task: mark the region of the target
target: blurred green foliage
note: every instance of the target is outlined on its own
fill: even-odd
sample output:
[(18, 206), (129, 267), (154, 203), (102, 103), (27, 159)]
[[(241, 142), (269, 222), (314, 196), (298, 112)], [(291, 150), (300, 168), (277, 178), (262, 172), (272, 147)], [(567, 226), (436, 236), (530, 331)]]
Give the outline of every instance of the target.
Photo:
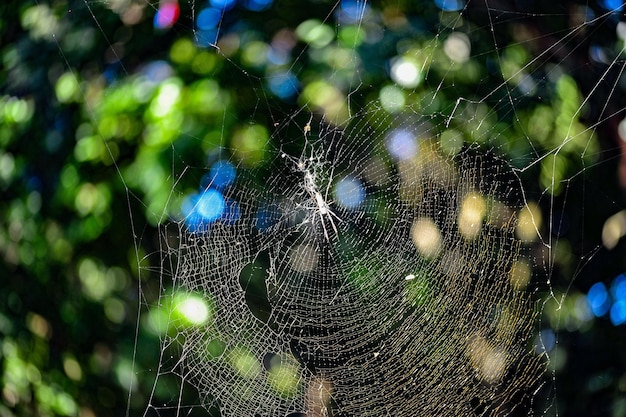
[[(546, 307), (547, 322), (563, 333), (560, 360), (565, 368), (556, 401), (577, 407), (560, 406), (562, 417), (586, 408), (586, 415), (609, 415), (591, 410), (613, 410), (613, 415), (622, 415), (625, 377), (623, 343), (599, 344), (616, 336), (619, 343), (625, 337), (603, 322), (576, 321), (576, 308), (592, 279), (609, 279), (625, 268), (623, 244), (612, 253), (601, 252), (588, 262), (585, 257), (598, 245), (601, 222), (621, 206), (620, 191), (612, 181), (601, 181), (615, 171), (616, 144), (598, 137), (603, 130), (589, 109), (608, 104), (622, 110), (624, 103), (591, 95), (588, 76), (575, 70), (582, 62), (537, 53), (536, 38), (519, 38), (516, 31), (531, 29), (562, 38), (575, 29), (550, 21), (551, 10), (540, 20), (543, 5), (535, 4), (509, 21), (486, 23), (486, 11), (472, 1), (463, 12), (442, 12), (430, 1), (388, 1), (368, 3), (368, 13), (356, 21), (336, 22), (339, 4), (332, 1), (281, 1), (270, 10), (257, 12), (234, 8), (220, 29), (217, 48), (200, 45), (193, 20), (201, 2), (181, 2), (181, 21), (169, 30), (155, 30), (152, 19), (159, 3), (113, 0), (95, 1), (13, 1), (0, 5), (0, 189), (0, 273), (4, 290), (0, 294), (0, 416), (115, 416), (140, 414), (149, 400), (160, 349), (159, 336), (169, 329), (162, 327), (162, 310), (146, 308), (158, 296), (160, 261), (157, 226), (177, 216), (182, 196), (196, 189), (209, 159), (227, 147), (243, 169), (262, 164), (275, 126), (294, 116), (303, 127), (311, 112), (325, 113), (331, 123), (343, 125), (359, 110), (374, 121), (383, 113), (399, 114), (408, 107), (431, 125), (427, 134), (440, 138), (450, 153), (458, 152), (463, 143), (477, 142), (496, 150), (521, 171), (530, 200), (540, 203), (547, 223), (567, 212), (569, 229), (552, 237), (545, 223), (543, 231), (554, 246), (544, 271), (553, 281), (556, 297), (567, 296), (561, 309)], [(465, 33), (471, 41), (470, 56), (451, 55), (445, 44), (451, 33)], [(393, 62), (408, 63), (418, 73), (404, 85), (389, 76)], [(271, 83), (286, 73), (294, 73), (295, 92), (282, 97), (271, 89)], [(165, 404), (179, 393), (174, 380), (170, 392), (160, 383), (152, 401)], [(272, 62), (270, 52), (277, 42), (286, 44), (284, 59)], [(598, 366), (566, 368), (580, 354)], [(597, 194), (586, 185), (591, 184), (606, 204), (587, 204)], [(574, 59), (585, 46), (566, 44)], [(293, 394), (276, 382), (276, 390), (287, 396)], [(416, 279), (415, 297), (424, 292)], [(499, 8), (515, 11), (513, 2)], [(569, 341), (590, 345), (585, 350)], [(609, 382), (592, 385), (598, 377)]]

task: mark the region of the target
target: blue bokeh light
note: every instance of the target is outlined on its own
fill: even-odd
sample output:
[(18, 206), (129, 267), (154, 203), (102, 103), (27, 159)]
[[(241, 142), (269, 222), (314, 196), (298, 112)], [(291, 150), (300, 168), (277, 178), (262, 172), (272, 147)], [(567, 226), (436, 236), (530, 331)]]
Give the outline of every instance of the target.
[(587, 300), (590, 308), (593, 313), (596, 317), (600, 317), (605, 315), (609, 310), (611, 306), (611, 301), (609, 297), (609, 294), (604, 283), (598, 282), (593, 285), (589, 290), (587, 296)]
[(626, 300), (626, 274), (621, 274), (615, 278), (612, 283), (610, 289), (611, 294), (614, 300), (618, 301), (621, 300)]
[(228, 10), (235, 6), (236, 2), (236, 0), (210, 0), (210, 4), (217, 9)]
[(198, 30), (195, 35), (195, 44), (201, 47), (215, 46), (218, 36), (218, 32), (217, 28), (214, 28), (206, 30)]
[(365, 198), (365, 189), (358, 179), (351, 177), (345, 177), (338, 182), (335, 189), (336, 198), (338, 203), (342, 206), (350, 209), (354, 209), (360, 206), (363, 202)]
[(624, 4), (622, 0), (598, 0), (598, 4), (603, 8), (610, 11), (617, 12), (622, 10), (624, 6)]
[(289, 62), (290, 58), (290, 50), (287, 48), (283, 48), (272, 46), (267, 54), (267, 58), (269, 62), (277, 66), (285, 65)]
[(626, 300), (622, 299), (613, 304), (610, 310), (610, 318), (613, 325), (620, 325), (626, 323)]
[(434, 2), (441, 10), (450, 12), (462, 10), (464, 6), (464, 2), (461, 0), (434, 0)]
[(594, 61), (603, 64), (609, 64), (611, 60), (608, 56), (605, 50), (602, 46), (596, 44), (592, 44), (589, 48), (589, 57)]
[(387, 148), (391, 156), (398, 160), (404, 160), (412, 158), (418, 151), (418, 143), (416, 138), (410, 131), (403, 129), (395, 129), (387, 136)]
[(201, 188), (211, 188), (219, 190), (223, 190), (232, 184), (236, 177), (236, 170), (231, 162), (220, 160), (213, 164), (209, 172), (202, 177), (201, 184)]
[(195, 211), (191, 211), (185, 218), (185, 222), (190, 232), (200, 233), (204, 232), (208, 230), (209, 223), (205, 222), (203, 218), (200, 214)]
[(543, 351), (548, 352), (554, 348), (556, 344), (556, 335), (552, 329), (545, 329), (540, 332), (541, 347)]
[(192, 232), (200, 231), (207, 225), (203, 221), (203, 217), (198, 213), (196, 209), (197, 205), (197, 201), (199, 196), (198, 194), (193, 194), (186, 197), (183, 201), (181, 207), (181, 211), (184, 217), (185, 222)]
[(260, 11), (268, 9), (272, 4), (274, 0), (247, 0), (243, 2), (243, 7), (249, 10), (254, 11)]
[(217, 221), (223, 214), (226, 206), (225, 200), (221, 192), (213, 189), (209, 189), (200, 195), (197, 201), (197, 212), (205, 219), (209, 222)]
[(350, 22), (356, 22), (361, 20), (367, 14), (368, 10), (367, 0), (341, 0), (341, 17), (343, 21)]
[(200, 30), (204, 30), (208, 31), (212, 29), (217, 27), (222, 17), (222, 11), (216, 8), (209, 7), (202, 10), (198, 13), (196, 20), (196, 25)]
[(283, 99), (289, 98), (296, 94), (299, 86), (299, 82), (297, 78), (293, 73), (289, 72), (279, 74), (275, 75), (269, 79), (268, 83), (269, 85), (269, 89), (277, 96)]
[(221, 192), (213, 189), (208, 189), (203, 192), (190, 195), (182, 202), (181, 210), (187, 225), (192, 231), (203, 231), (212, 223), (220, 219), (223, 215), (226, 208), (226, 203), (224, 197)]
[(141, 73), (144, 76), (148, 82), (156, 84), (160, 83), (169, 78), (174, 74), (172, 67), (165, 61), (161, 60), (155, 60), (147, 64), (142, 68)]

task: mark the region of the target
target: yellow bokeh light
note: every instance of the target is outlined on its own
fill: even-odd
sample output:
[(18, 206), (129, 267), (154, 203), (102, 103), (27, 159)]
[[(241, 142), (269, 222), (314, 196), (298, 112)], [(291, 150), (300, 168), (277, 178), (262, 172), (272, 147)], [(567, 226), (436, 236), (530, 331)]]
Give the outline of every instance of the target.
[(602, 231), (602, 241), (605, 248), (611, 250), (618, 244), (619, 240), (626, 235), (626, 210), (623, 210), (611, 216), (605, 221)]
[(346, 97), (339, 89), (323, 80), (318, 80), (312, 82), (305, 87), (300, 97), (300, 101), (304, 104), (312, 105), (323, 112), (327, 121), (336, 125), (341, 125), (347, 122), (350, 118), (349, 110)]
[(433, 258), (438, 254), (441, 249), (442, 239), (440, 231), (434, 221), (428, 218), (419, 218), (413, 224), (411, 230), (411, 237), (419, 253), (426, 258)]
[(469, 37), (465, 34), (460, 32), (452, 32), (446, 40), (444, 44), (444, 51), (449, 58), (453, 61), (457, 63), (463, 63), (468, 61), (470, 56), (471, 49), (471, 45)]
[(516, 230), (516, 234), (519, 239), (525, 242), (533, 242), (540, 236), (539, 231), (542, 224), (542, 215), (539, 206), (533, 202), (529, 202), (525, 207), (521, 209), (518, 215), (518, 220)]
[(516, 290), (521, 290), (525, 288), (528, 284), (530, 280), (532, 273), (532, 269), (528, 262), (522, 259), (520, 259), (514, 262), (509, 273), (509, 277), (512, 287)]
[(508, 356), (504, 350), (494, 346), (484, 338), (479, 336), (476, 336), (468, 339), (466, 350), (473, 368), (477, 370), (481, 378), (488, 383), (494, 383), (499, 381), (503, 376), (507, 367)]
[(469, 193), (463, 200), (458, 217), (459, 232), (466, 240), (473, 240), (479, 235), (482, 229), (482, 223), (487, 210), (487, 205), (483, 197), (477, 193)]
[(71, 379), (75, 381), (80, 381), (82, 378), (83, 372), (82, 374), (82, 369), (80, 365), (76, 359), (68, 356), (69, 357), (64, 358), (63, 363), (63, 368), (66, 375)]

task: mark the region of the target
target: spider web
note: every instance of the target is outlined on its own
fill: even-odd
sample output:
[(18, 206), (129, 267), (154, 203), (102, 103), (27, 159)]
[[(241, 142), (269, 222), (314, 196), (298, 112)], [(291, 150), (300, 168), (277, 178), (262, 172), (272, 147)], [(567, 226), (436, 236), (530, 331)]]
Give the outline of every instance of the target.
[[(524, 208), (518, 180), (505, 162), (471, 148), (452, 157), (441, 154), (435, 143), (420, 142), (419, 156), (393, 162), (383, 139), (371, 140), (374, 128), (368, 123), (355, 126), (354, 133), (330, 127), (314, 139), (308, 137), (298, 160), (278, 151), (262, 181), (263, 188), (236, 183), (224, 193), (226, 200), (238, 202), (238, 216), (191, 231), (185, 222), (173, 234), (181, 238), (169, 252), (176, 258), (172, 294), (193, 293), (206, 302), (211, 315), (199, 326), (176, 325), (175, 339), (183, 340), (176, 371), (198, 389), (207, 408), (218, 407), (224, 415), (471, 415), (525, 414), (532, 405), (532, 393), (540, 387), (540, 371), (546, 366), (532, 346), (536, 310), (532, 292), (525, 289), (523, 246), (515, 236), (518, 212)], [(401, 122), (392, 132), (415, 132)], [(326, 209), (318, 203), (314, 193), (323, 193)], [(335, 184), (334, 193), (326, 195), (327, 183)], [(378, 123), (395, 125), (396, 118)], [(340, 195), (345, 180), (351, 185)], [(165, 337), (164, 344), (176, 343)]]
[[(279, 24), (281, 17), (301, 6), (260, 1), (192, 3), (83, 2), (111, 50), (111, 70), (141, 85), (137, 90), (153, 108), (142, 137), (170, 155), (166, 199), (152, 196), (136, 167), (115, 162), (132, 200), (140, 189), (145, 212), (160, 228), (159, 250), (136, 259), (143, 268), (137, 333), (157, 334), (160, 354), (152, 370), (135, 369), (153, 388), (146, 399), (129, 386), (129, 405), (144, 399), (144, 415), (302, 416), (407, 415), (559, 415), (556, 387), (560, 351), (554, 342), (564, 325), (581, 327), (591, 319), (578, 294), (571, 294), (571, 284), (598, 248), (585, 248), (573, 271), (565, 264), (572, 251), (560, 243), (567, 220), (563, 215), (582, 178), (615, 157), (617, 144), (599, 144), (598, 130), (620, 116), (624, 105), (612, 97), (622, 86), (620, 7), (575, 5), (568, 9), (445, 0), (408, 5), (398, 1), (385, 4), (363, 1), (311, 2), (311, 11), (291, 26)], [(156, 61), (132, 73), (95, 11), (101, 5), (130, 20), (136, 7), (154, 16), (159, 30), (180, 33), (166, 61)], [(246, 13), (276, 18), (271, 40), (246, 25)], [(234, 98), (225, 93), (230, 71), (247, 82)], [(123, 96), (122, 84), (108, 95), (108, 102)], [(202, 120), (220, 127), (205, 133)], [(612, 43), (596, 41), (612, 30)], [(175, 112), (184, 113), (176, 123), (166, 119)], [(590, 68), (598, 72), (592, 77), (580, 75)], [(70, 47), (60, 44), (60, 53), (69, 55)], [(99, 122), (97, 106), (89, 116)], [(141, 216), (131, 208), (133, 224)], [(591, 61), (579, 58), (591, 50)]]

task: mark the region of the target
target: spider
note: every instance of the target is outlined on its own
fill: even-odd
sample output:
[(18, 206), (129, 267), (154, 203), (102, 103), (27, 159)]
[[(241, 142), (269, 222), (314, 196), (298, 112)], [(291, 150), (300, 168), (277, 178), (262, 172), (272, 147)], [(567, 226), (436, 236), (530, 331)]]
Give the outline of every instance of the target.
[[(329, 180), (324, 196), (322, 196), (315, 183), (313, 175), (307, 170), (306, 170), (304, 178), (304, 187), (306, 191), (315, 203), (316, 207), (313, 216), (319, 214), (325, 238), (327, 242), (330, 242), (328, 231), (325, 224), (324, 217), (325, 215), (330, 223), (335, 234), (338, 234), (338, 230), (333, 219), (333, 217), (342, 223), (342, 219), (329, 208), (331, 203), (327, 203), (328, 196), (330, 189), (331, 181)], [(331, 178), (333, 173), (331, 169)]]
[[(319, 215), (322, 225), (324, 236), (327, 242), (330, 242), (330, 238), (328, 232), (325, 222), (325, 217), (327, 218), (335, 234), (338, 234), (338, 230), (333, 217), (338, 221), (342, 222), (341, 218), (331, 210), (330, 206), (332, 203), (327, 202), (330, 190), (334, 168), (331, 171), (329, 180), (323, 196), (318, 188), (315, 181), (315, 175), (307, 168), (306, 160), (301, 159), (294, 162), (298, 170), (304, 174), (304, 180), (303, 187), (304, 189), (310, 197), (314, 204), (312, 217)], [(282, 155), (283, 158), (288, 157), (288, 155), (284, 153)], [(312, 156), (309, 160), (313, 160)]]

